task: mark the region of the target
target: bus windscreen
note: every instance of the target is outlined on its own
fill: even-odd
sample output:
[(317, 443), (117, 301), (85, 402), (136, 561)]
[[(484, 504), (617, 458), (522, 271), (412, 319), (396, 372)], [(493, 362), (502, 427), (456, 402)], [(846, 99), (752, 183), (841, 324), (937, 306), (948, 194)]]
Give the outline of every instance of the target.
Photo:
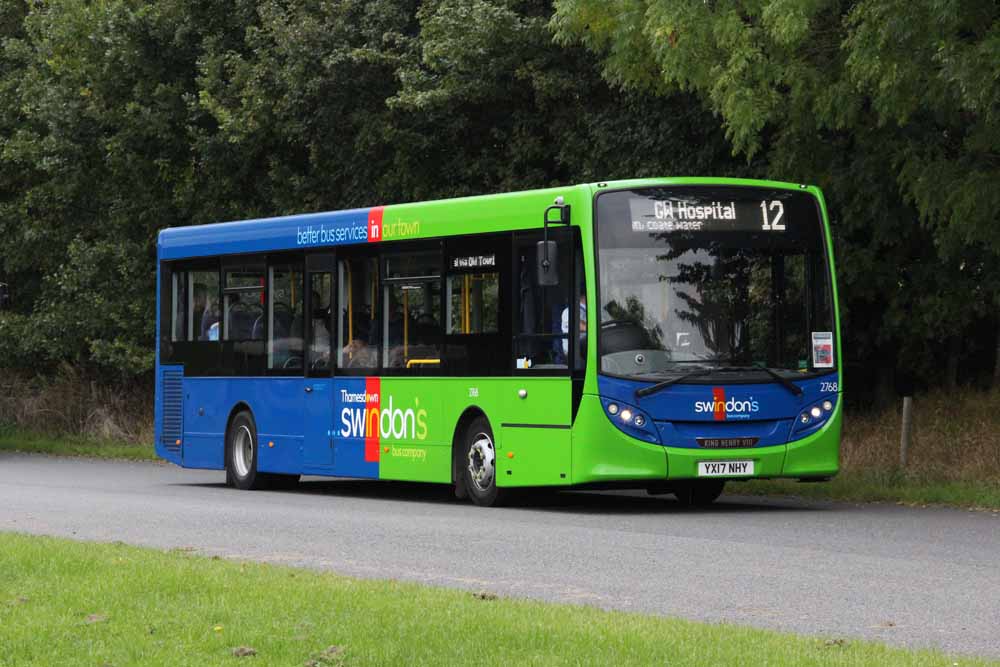
[(832, 294), (824, 233), (817, 201), (811, 193), (784, 189), (685, 186), (614, 191), (598, 195), (596, 209), (600, 327), (598, 342), (602, 373), (645, 379), (668, 378), (705, 368), (700, 381), (718, 381), (710, 371), (728, 368), (727, 379), (739, 380), (736, 370), (763, 366), (793, 377), (830, 371), (834, 367)]

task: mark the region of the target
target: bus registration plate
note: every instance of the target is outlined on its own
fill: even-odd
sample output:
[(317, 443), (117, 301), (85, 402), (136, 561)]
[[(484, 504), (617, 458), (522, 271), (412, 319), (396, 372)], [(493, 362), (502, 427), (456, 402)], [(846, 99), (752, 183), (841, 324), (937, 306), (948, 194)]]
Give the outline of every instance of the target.
[(702, 461), (698, 462), (698, 477), (704, 477), (754, 476), (754, 461), (750, 460), (731, 460), (729, 461)]

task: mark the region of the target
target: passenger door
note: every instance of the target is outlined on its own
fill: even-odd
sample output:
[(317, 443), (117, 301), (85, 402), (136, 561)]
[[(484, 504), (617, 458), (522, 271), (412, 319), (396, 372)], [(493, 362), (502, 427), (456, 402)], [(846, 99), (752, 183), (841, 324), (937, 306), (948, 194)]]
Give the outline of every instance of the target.
[(515, 299), (513, 336), (514, 376), (504, 397), (501, 444), (502, 455), (498, 457), (497, 482), (499, 486), (554, 485), (570, 483), (571, 459), (572, 384), (571, 367), (581, 342), (579, 318), (580, 310), (578, 291), (574, 286), (574, 258), (571, 229), (550, 229), (549, 237), (558, 243), (557, 269), (560, 284), (553, 286), (539, 286), (536, 274), (536, 244), (543, 236), (536, 232), (517, 234), (514, 241)]
[(333, 321), (335, 285), (335, 257), (333, 253), (306, 256), (306, 337), (304, 370), (305, 374), (305, 432), (303, 460), (306, 473), (310, 467), (316, 472), (328, 472), (333, 463), (333, 406), (334, 402), (332, 374), (333, 361)]

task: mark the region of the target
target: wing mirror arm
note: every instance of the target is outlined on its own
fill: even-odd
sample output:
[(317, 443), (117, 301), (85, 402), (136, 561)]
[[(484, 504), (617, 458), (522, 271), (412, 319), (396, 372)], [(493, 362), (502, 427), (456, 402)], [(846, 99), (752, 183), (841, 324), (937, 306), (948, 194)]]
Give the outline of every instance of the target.
[[(570, 225), (571, 205), (563, 203), (565, 199), (561, 196), (556, 198), (554, 204), (547, 207), (543, 215), (543, 240), (536, 245), (536, 273), (539, 286), (557, 286), (559, 281), (556, 267), (558, 263), (558, 249), (555, 241), (549, 241), (548, 230), (550, 224)], [(558, 211), (558, 217), (554, 217), (549, 214), (553, 211)]]

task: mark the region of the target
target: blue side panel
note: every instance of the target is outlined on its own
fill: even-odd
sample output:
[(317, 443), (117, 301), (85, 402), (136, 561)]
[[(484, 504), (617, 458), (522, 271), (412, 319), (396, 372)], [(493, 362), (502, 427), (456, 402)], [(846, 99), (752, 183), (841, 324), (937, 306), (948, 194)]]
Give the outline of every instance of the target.
[[(758, 447), (780, 445), (808, 434), (796, 421), (803, 412), (828, 400), (835, 404), (838, 398), (839, 376), (837, 372), (821, 376), (792, 381), (803, 390), (802, 396), (796, 396), (778, 383), (730, 384), (676, 384), (646, 397), (636, 397), (635, 390), (652, 385), (652, 381), (639, 381), (603, 376), (599, 376), (599, 390), (604, 404), (615, 402), (621, 407), (633, 406), (653, 418), (664, 446), (698, 448), (697, 438), (721, 438), (756, 437)], [(811, 430), (820, 427), (821, 421), (808, 426)]]
[[(379, 463), (376, 455), (375, 460), (366, 460), (366, 430), (369, 415), (368, 382), (363, 378), (338, 378), (333, 381), (334, 452), (333, 457), (333, 466), (334, 474), (340, 476), (377, 479), (379, 475)], [(374, 452), (378, 451), (378, 435), (377, 430), (372, 436), (375, 440)], [(377, 410), (377, 394), (373, 404)], [(364, 396), (364, 401), (352, 400)]]
[(304, 380), (300, 378), (271, 378), (248, 378), (245, 385), (240, 385), (238, 379), (235, 386), (247, 396), (257, 422), (258, 436), (261, 444), (258, 469), (263, 472), (299, 474), (303, 465), (304, 432)]
[(225, 433), (231, 409), (239, 403), (246, 403), (253, 415), (257, 426), (259, 455), (258, 471), (265, 472), (297, 473), (301, 471), (303, 442), (303, 410), (304, 380), (300, 378), (184, 378), (184, 411), (183, 466), (193, 468), (224, 469)]
[(355, 209), (344, 211), (319, 213), (168, 229), (161, 231), (159, 238), (160, 260), (225, 254), (258, 252), (359, 243), (365, 243), (368, 238), (368, 216), (370, 209)]
[(183, 467), (194, 468), (224, 469), (224, 439), (230, 405), (228, 400), (230, 379), (217, 378), (194, 378), (186, 377), (183, 382), (184, 392), (184, 412)]

